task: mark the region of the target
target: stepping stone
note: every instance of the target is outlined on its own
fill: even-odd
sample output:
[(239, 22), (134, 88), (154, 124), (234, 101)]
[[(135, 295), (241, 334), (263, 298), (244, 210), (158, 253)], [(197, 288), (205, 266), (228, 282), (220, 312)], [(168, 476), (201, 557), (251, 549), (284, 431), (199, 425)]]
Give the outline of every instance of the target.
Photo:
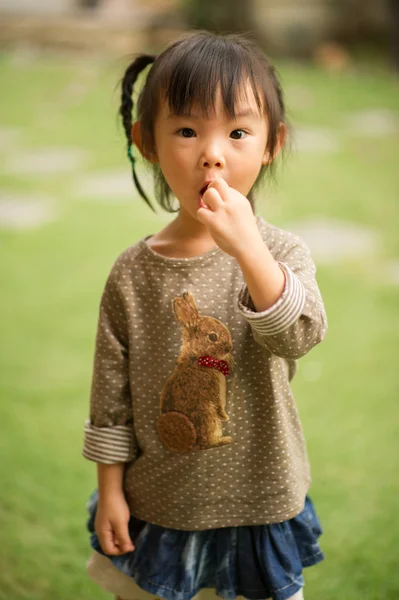
[(376, 108), (371, 110), (351, 114), (346, 116), (346, 127), (351, 133), (365, 137), (381, 137), (399, 132), (399, 114), (389, 110)]
[(87, 158), (87, 152), (73, 148), (44, 148), (36, 150), (31, 150), (12, 155), (5, 163), (4, 168), (6, 172), (18, 174), (35, 175), (41, 175), (62, 173), (76, 170), (80, 170), (85, 163)]
[(12, 51), (9, 58), (10, 63), (12, 66), (21, 67), (30, 66), (34, 64), (39, 59), (42, 52), (38, 44), (34, 42), (25, 41), (21, 40)]
[(293, 84), (286, 87), (286, 96), (288, 101), (288, 105), (295, 106), (295, 111), (299, 110), (310, 109), (314, 107), (315, 103), (315, 97), (311, 89), (303, 85), (299, 84)]
[[(102, 201), (135, 201), (140, 198), (136, 189), (131, 171), (128, 165), (122, 170), (118, 170), (94, 173), (80, 181), (75, 188), (76, 195), (85, 198), (91, 198)], [(140, 169), (137, 174), (145, 192), (152, 198), (153, 196), (153, 189), (152, 176), (150, 172), (146, 172)]]
[(131, 201), (136, 199), (137, 194), (133, 180), (132, 175), (127, 165), (125, 170), (94, 173), (80, 181), (75, 188), (76, 195), (85, 198), (92, 198), (96, 200), (105, 201), (126, 200)]
[(6, 192), (0, 193), (0, 229), (9, 230), (29, 230), (37, 228), (56, 219), (54, 209), (48, 199), (37, 197), (12, 195)]
[(5, 151), (3, 152), (9, 151), (10, 147), (15, 147), (20, 138), (22, 134), (21, 130), (5, 126), (0, 126), (0, 151)]
[(342, 221), (317, 218), (288, 225), (285, 228), (300, 236), (308, 245), (316, 262), (320, 264), (332, 264), (346, 259), (359, 258), (377, 254), (379, 250), (379, 238), (376, 232), (362, 227), (355, 224)]
[[(76, 198), (92, 200), (96, 202), (107, 203), (123, 202), (128, 203), (137, 202), (145, 206), (145, 202), (139, 195), (134, 183), (131, 171), (128, 166), (122, 170), (93, 173), (90, 176), (80, 180), (73, 191)], [(152, 174), (149, 168), (146, 170), (139, 167), (138, 175), (140, 183), (151, 202), (157, 212), (153, 214), (148, 207), (148, 210), (156, 221), (169, 222), (174, 219), (176, 215), (164, 211), (158, 204), (155, 198)]]
[(393, 283), (395, 285), (399, 285), (399, 261), (393, 261), (385, 264), (385, 267), (386, 279), (389, 283)]
[(333, 131), (313, 128), (295, 128), (294, 135), (293, 146), (300, 152), (318, 152), (316, 153), (325, 152), (323, 153), (335, 152), (338, 150), (339, 146), (338, 140)]

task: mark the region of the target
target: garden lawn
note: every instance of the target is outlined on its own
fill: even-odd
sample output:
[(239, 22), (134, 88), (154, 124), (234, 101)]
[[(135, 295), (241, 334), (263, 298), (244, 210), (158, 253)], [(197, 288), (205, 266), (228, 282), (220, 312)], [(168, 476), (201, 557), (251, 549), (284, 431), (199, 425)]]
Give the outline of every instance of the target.
[[(85, 503), (95, 484), (95, 465), (81, 458), (83, 423), (87, 413), (98, 302), (105, 279), (116, 256), (129, 245), (163, 227), (170, 217), (150, 212), (132, 189), (131, 197), (114, 194), (79, 196), (77, 190), (86, 177), (107, 171), (128, 171), (123, 132), (116, 119), (119, 93), (115, 88), (126, 62), (95, 60), (82, 57), (38, 56), (29, 59), (16, 53), (0, 56), (1, 103), (0, 132), (0, 206), (23, 199), (26, 206), (44, 198), (52, 211), (49, 220), (36, 228), (0, 228), (1, 333), (0, 364), (1, 477), (0, 482), (0, 600), (101, 600), (109, 597), (88, 580), (83, 566), (89, 554)], [(335, 149), (292, 150), (277, 174), (277, 185), (264, 188), (257, 209), (264, 217), (282, 227), (315, 217), (345, 221), (374, 232), (381, 242), (374, 252), (318, 266), (318, 279), (329, 317), (329, 331), (326, 341), (302, 359), (293, 387), (306, 435), (313, 476), (311, 493), (323, 525), (322, 547), (327, 561), (306, 571), (305, 600), (399, 600), (399, 521), (397, 514), (399, 492), (398, 403), (398, 213), (398, 82), (385, 68), (358, 63), (348, 74), (328, 74), (315, 68), (288, 63), (278, 63), (286, 89), (290, 121), (295, 127), (324, 132), (335, 141)], [(29, 153), (59, 148), (83, 151), (81, 162), (69, 171), (29, 173)], [(350, 124), (352, 115), (378, 110), (392, 126), (381, 132), (354, 131)]]

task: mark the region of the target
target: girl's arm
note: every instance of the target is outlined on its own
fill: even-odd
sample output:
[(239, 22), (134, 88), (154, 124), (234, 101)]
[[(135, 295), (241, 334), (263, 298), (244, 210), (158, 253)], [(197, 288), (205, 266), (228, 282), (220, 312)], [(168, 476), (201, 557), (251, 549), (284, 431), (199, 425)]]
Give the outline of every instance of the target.
[(117, 262), (107, 280), (101, 301), (98, 324), (90, 402), (90, 419), (85, 422), (83, 456), (97, 463), (110, 464), (130, 462), (138, 456), (138, 449), (134, 429), (132, 403), (130, 391), (128, 356), (128, 329), (125, 308), (119, 286)]
[(123, 483), (124, 463), (117, 463), (115, 464), (98, 464), (97, 468), (99, 497), (95, 521), (95, 530), (98, 536), (101, 547), (105, 554), (112, 555), (120, 555), (134, 550), (134, 546), (130, 537), (128, 525), (130, 517), (130, 512), (123, 493), (122, 484)]
[(110, 498), (110, 499), (123, 493), (123, 478), (125, 463), (105, 464), (97, 463), (97, 475), (99, 498), (101, 499)]
[(259, 235), (259, 240), (249, 247), (242, 253), (236, 257), (244, 277), (255, 310), (259, 313), (267, 310), (280, 298), (284, 290), (286, 283), (286, 279), (285, 272), (274, 259), (270, 251)]
[[(327, 320), (323, 303), (316, 279), (316, 269), (308, 247), (299, 237), (291, 234), (284, 240), (280, 249), (271, 256), (267, 246), (266, 251), (270, 256), (262, 261), (263, 250), (255, 260), (239, 259), (246, 282), (240, 291), (238, 301), (238, 308), (242, 315), (250, 323), (255, 341), (277, 356), (289, 359), (297, 359), (305, 355), (310, 349), (323, 340), (327, 330)], [(282, 292), (271, 305), (270, 302), (273, 294), (279, 291), (280, 280), (276, 275), (276, 265), (284, 272), (285, 280)], [(269, 273), (270, 257), (274, 263)], [(256, 303), (256, 307), (251, 295), (252, 290)], [(267, 291), (270, 284), (270, 292)]]
[(90, 403), (90, 419), (86, 421), (83, 454), (86, 458), (97, 463), (97, 470), (99, 497), (95, 521), (95, 528), (102, 550), (109, 555), (119, 555), (134, 549), (129, 533), (130, 511), (123, 492), (123, 479), (125, 463), (135, 459), (138, 453), (138, 447), (135, 439), (128, 367), (128, 335), (125, 309), (119, 289), (117, 262), (108, 278), (102, 297), (99, 314)]

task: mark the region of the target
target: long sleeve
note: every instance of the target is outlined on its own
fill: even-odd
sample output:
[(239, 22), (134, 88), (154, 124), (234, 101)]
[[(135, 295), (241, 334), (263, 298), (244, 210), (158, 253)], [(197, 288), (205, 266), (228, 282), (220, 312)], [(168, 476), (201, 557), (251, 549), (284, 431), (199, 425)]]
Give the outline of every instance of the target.
[(130, 461), (136, 457), (138, 449), (134, 433), (132, 404), (129, 383), (128, 356), (128, 334), (125, 310), (118, 288), (117, 278), (113, 269), (108, 279), (101, 300), (96, 341), (94, 364), (90, 402), (90, 420), (85, 421), (84, 434), (83, 457), (96, 462), (108, 464)]
[(251, 327), (255, 341), (268, 349), (275, 355), (288, 359), (297, 359), (303, 356), (313, 347), (323, 339), (327, 330), (327, 321), (323, 303), (316, 279), (316, 269), (308, 247), (299, 237), (291, 235), (280, 251), (273, 255), (285, 273), (286, 279), (285, 287), (281, 296), (273, 305), (263, 312), (256, 312), (246, 284), (242, 286), (238, 298), (238, 308), (242, 316), (247, 320)]

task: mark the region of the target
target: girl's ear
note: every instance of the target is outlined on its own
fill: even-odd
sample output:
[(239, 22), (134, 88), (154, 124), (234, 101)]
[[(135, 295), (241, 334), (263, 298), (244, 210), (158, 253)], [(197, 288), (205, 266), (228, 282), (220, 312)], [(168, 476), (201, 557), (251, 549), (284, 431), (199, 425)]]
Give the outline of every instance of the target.
[(132, 138), (133, 142), (145, 159), (152, 163), (157, 163), (158, 161), (156, 153), (149, 153), (144, 151), (143, 147), (141, 129), (141, 123), (137, 120), (132, 126)]
[(287, 133), (287, 128), (285, 123), (281, 122), (279, 126), (279, 131), (277, 137), (277, 141), (273, 156), (271, 158), (270, 151), (266, 150), (261, 164), (265, 165), (270, 164), (278, 155), (282, 149), (284, 145)]

